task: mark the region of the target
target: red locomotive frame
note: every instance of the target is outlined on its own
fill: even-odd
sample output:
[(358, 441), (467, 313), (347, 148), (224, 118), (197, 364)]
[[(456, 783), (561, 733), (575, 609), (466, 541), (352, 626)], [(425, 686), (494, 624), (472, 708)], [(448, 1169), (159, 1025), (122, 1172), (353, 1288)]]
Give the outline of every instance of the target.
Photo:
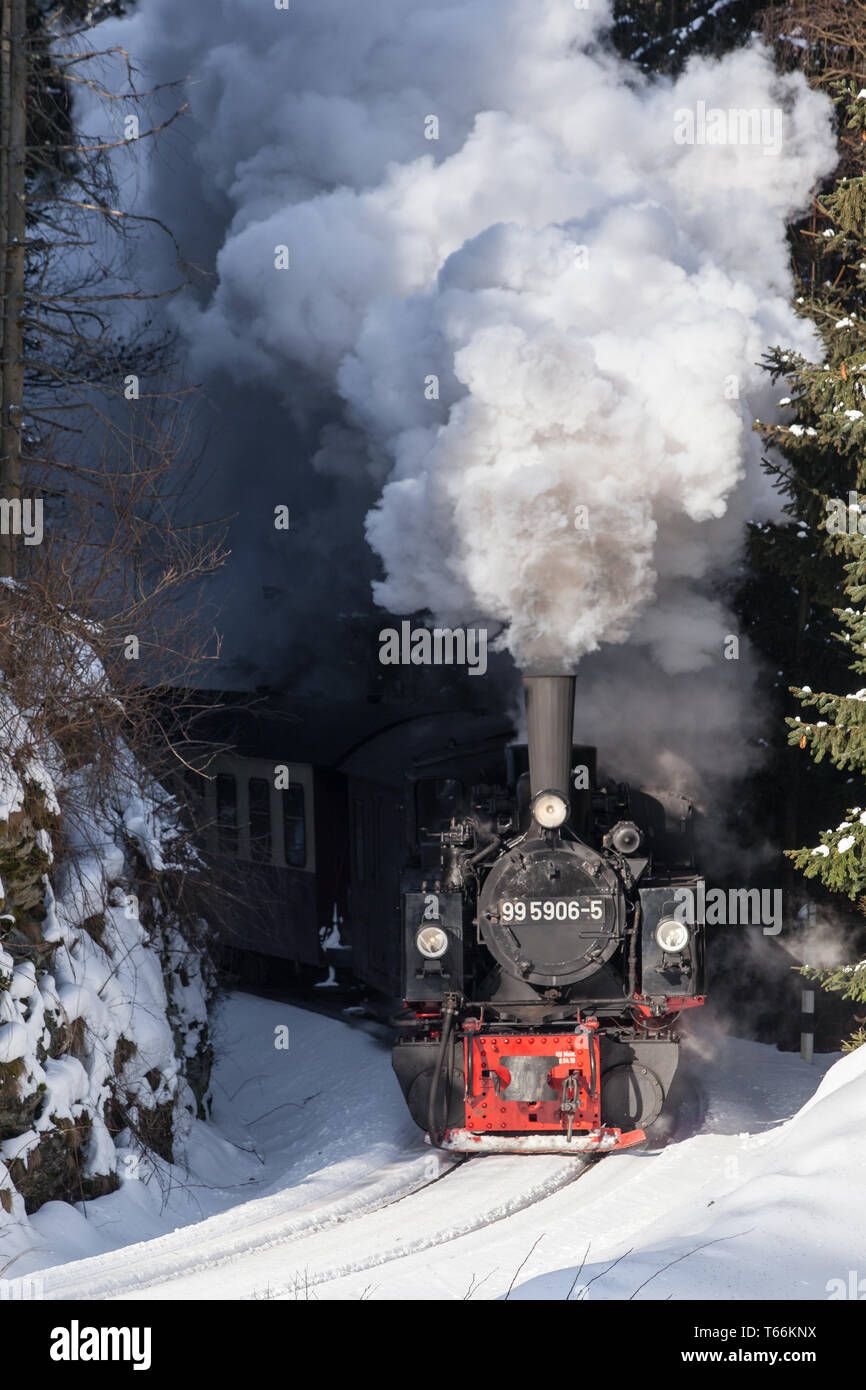
[[(528, 1143), (538, 1151), (599, 1152), (629, 1147), (646, 1139), (643, 1130), (624, 1131), (602, 1125), (598, 1021), (585, 1020), (566, 1033), (530, 1034), (471, 1033), (464, 1037), (465, 1128), (448, 1130), (442, 1147), (472, 1152), (527, 1152)], [(524, 1088), (537, 1095), (547, 1090), (546, 1099), (521, 1099), (520, 1091)]]

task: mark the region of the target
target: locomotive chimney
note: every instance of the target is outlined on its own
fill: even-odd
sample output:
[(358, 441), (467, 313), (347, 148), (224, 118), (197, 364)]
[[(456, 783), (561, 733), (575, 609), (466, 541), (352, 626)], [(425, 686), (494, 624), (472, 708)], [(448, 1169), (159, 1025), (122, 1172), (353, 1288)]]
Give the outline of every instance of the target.
[(573, 732), (575, 676), (524, 676), (524, 688), (530, 773), (530, 790), (533, 797), (543, 791), (557, 790), (568, 799), (570, 790)]

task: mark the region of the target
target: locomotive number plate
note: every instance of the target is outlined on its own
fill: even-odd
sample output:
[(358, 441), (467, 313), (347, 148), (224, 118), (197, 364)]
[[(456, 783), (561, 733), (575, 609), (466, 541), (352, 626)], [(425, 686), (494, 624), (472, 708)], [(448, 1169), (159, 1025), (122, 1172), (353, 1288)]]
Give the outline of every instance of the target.
[(605, 900), (601, 897), (580, 896), (569, 898), (548, 898), (536, 900), (512, 899), (501, 899), (500, 904), (501, 920), (506, 923), (531, 920), (564, 921), (604, 921)]

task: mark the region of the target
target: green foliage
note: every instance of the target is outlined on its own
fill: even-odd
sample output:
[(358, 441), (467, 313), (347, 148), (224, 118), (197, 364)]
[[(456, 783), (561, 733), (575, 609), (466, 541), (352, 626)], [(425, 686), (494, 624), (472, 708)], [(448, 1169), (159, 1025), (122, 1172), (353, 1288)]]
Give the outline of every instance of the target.
[[(800, 973), (827, 991), (857, 1003), (866, 1004), (866, 959), (855, 965), (848, 965), (825, 969), (801, 968)], [(861, 1024), (842, 1045), (843, 1052), (853, 1051), (866, 1043), (866, 1028)]]
[[(817, 362), (776, 347), (764, 363), (775, 381), (784, 379), (787, 393), (779, 403), (792, 414), (786, 422), (757, 425), (764, 442), (774, 450), (764, 463), (784, 497), (789, 522), (753, 533), (752, 557), (776, 573), (785, 573), (809, 599), (800, 609), (804, 631), (821, 610), (823, 648), (836, 651), (836, 661), (812, 659), (811, 667), (801, 661), (789, 688), (802, 712), (786, 716), (787, 744), (798, 753), (807, 752), (815, 769), (823, 764), (853, 781), (866, 774), (866, 687), (831, 694), (833, 684), (858, 685), (851, 677), (866, 675), (866, 614), (859, 607), (866, 595), (866, 498), (860, 501), (866, 486), (866, 179), (863, 155), (855, 164), (849, 154), (846, 173), (818, 198), (811, 223), (799, 231), (807, 247), (800, 259), (799, 310), (817, 325), (824, 352)], [(820, 832), (818, 843), (785, 852), (802, 875), (866, 908), (866, 813), (856, 805), (834, 829)], [(803, 970), (823, 989), (866, 1003), (866, 962), (827, 970)], [(842, 130), (866, 133), (866, 100), (853, 80), (831, 84)], [(801, 679), (808, 669), (821, 670), (823, 689), (815, 691)], [(866, 1042), (862, 1027), (845, 1044), (848, 1050)], [(846, 674), (838, 676), (839, 656)]]
[(806, 878), (817, 879), (833, 892), (843, 893), (852, 900), (859, 899), (866, 889), (866, 825), (862, 824), (860, 808), (855, 806), (848, 814), (854, 819), (842, 821), (835, 830), (821, 832), (819, 845), (786, 852)]

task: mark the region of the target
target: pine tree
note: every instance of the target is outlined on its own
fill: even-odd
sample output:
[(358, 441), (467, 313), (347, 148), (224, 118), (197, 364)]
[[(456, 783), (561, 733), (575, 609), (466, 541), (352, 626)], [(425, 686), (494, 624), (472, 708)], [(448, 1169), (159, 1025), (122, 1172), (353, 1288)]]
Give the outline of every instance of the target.
[[(835, 641), (836, 609), (845, 604), (844, 579), (834, 538), (825, 531), (826, 497), (846, 495), (864, 483), (863, 446), (866, 418), (861, 418), (863, 376), (860, 371), (861, 311), (866, 279), (866, 252), (856, 233), (857, 204), (862, 195), (862, 178), (840, 173), (838, 183), (815, 201), (810, 218), (790, 231), (797, 311), (819, 328), (823, 350), (817, 362), (779, 346), (766, 355), (764, 365), (780, 392), (778, 404), (785, 413), (782, 424), (755, 423), (768, 451), (763, 465), (783, 499), (782, 519), (750, 524), (747, 533), (747, 560), (734, 597), (737, 610), (752, 644), (767, 662), (780, 730), (784, 716), (792, 713), (791, 689), (802, 686), (817, 668), (830, 686), (846, 680), (847, 652)], [(748, 799), (755, 807), (755, 820), (773, 840), (789, 845), (817, 832), (836, 805), (837, 777), (828, 767), (794, 758), (781, 735), (773, 741), (761, 773), (755, 776)], [(835, 96), (859, 123), (866, 114), (866, 104), (846, 87)], [(854, 167), (846, 149), (839, 168)]]
[(763, 7), (763, 0), (614, 0), (612, 38), (619, 52), (647, 72), (677, 74), (690, 57), (697, 54), (717, 56), (744, 42), (755, 27), (756, 19)]
[[(778, 348), (768, 356), (767, 367), (775, 379), (785, 378), (788, 394), (781, 403), (794, 414), (788, 423), (759, 426), (762, 436), (777, 454), (764, 462), (788, 498), (786, 509), (792, 521), (781, 527), (758, 528), (753, 535), (752, 555), (813, 586), (809, 613), (820, 600), (824, 623), (832, 615), (832, 637), (849, 673), (866, 674), (866, 614), (860, 607), (866, 594), (866, 505), (861, 513), (859, 500), (866, 484), (866, 174), (841, 173), (835, 185), (816, 201), (817, 222), (803, 234), (811, 238), (818, 254), (812, 265), (824, 271), (805, 282), (797, 306), (819, 327), (824, 349), (822, 361), (811, 361)], [(815, 767), (825, 764), (859, 779), (866, 771), (866, 687), (840, 696), (798, 682), (790, 688), (805, 713), (787, 717), (789, 745), (808, 752)], [(806, 878), (818, 880), (830, 892), (846, 894), (866, 914), (866, 811), (853, 806), (834, 830), (821, 831), (819, 844), (786, 852)], [(848, 152), (844, 168), (865, 164), (857, 148), (866, 140), (866, 94), (850, 80), (832, 84), (832, 91), (842, 117)], [(804, 967), (803, 973), (829, 990), (855, 1002), (866, 1003), (866, 961), (825, 970)], [(847, 1049), (866, 1043), (866, 1031), (861, 1026), (844, 1045)], [(826, 602), (835, 590), (840, 595), (829, 609)], [(819, 663), (824, 680), (828, 664)]]
[[(841, 696), (804, 687), (794, 692), (811, 718), (795, 716), (788, 720), (790, 743), (808, 751), (816, 764), (827, 758), (836, 768), (862, 776), (866, 773), (866, 686)], [(807, 878), (817, 879), (829, 889), (856, 901), (859, 911), (866, 915), (866, 809), (853, 805), (834, 829), (821, 832), (819, 845), (788, 852), (791, 859)], [(856, 675), (866, 675), (866, 613), (862, 606), (866, 593), (866, 537), (858, 528), (866, 529), (866, 507), (861, 511), (856, 492), (848, 500), (828, 498), (827, 533), (838, 537), (836, 543), (849, 557), (844, 567), (847, 580), (845, 587), (852, 604), (837, 612), (841, 630), (838, 636), (850, 656), (849, 670)], [(803, 973), (826, 989), (856, 1003), (866, 1005), (866, 959), (830, 969), (804, 969)], [(843, 1051), (866, 1044), (866, 1029), (861, 1025), (843, 1045)], [(836, 531), (838, 525), (857, 529)]]

